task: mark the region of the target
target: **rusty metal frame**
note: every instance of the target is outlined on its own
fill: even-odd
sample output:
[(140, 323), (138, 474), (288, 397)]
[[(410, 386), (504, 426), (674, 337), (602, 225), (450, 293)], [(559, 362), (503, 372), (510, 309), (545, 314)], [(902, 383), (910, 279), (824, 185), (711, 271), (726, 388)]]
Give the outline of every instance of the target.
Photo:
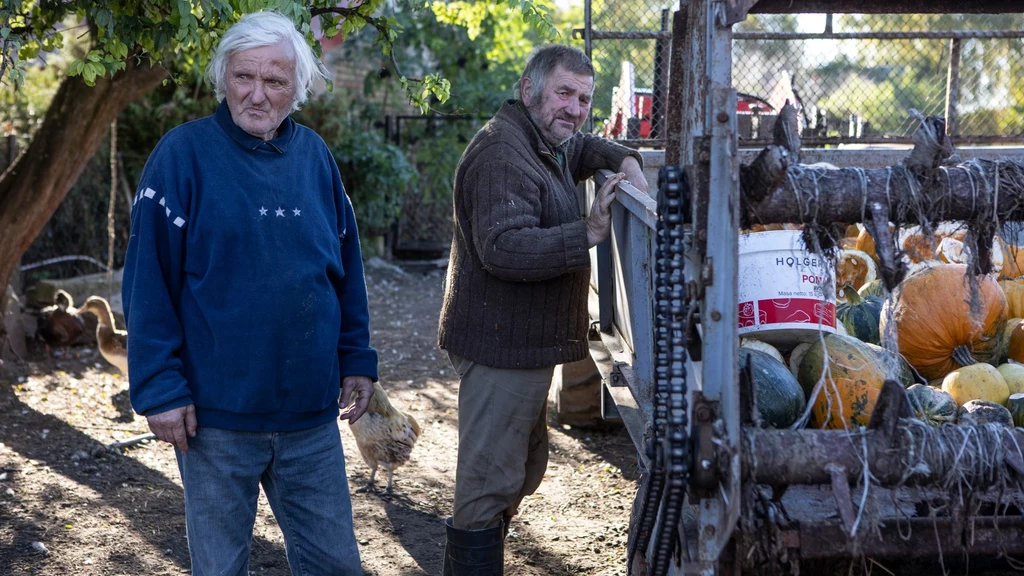
[[(696, 526), (678, 527), (687, 544), (672, 573), (717, 575), (743, 555), (743, 540), (751, 535), (737, 531), (737, 521), (743, 509), (743, 435), (756, 431), (742, 429), (737, 354), (737, 310), (739, 165), (751, 152), (738, 150), (735, 93), (732, 87), (732, 9), (740, 4), (729, 0), (681, 0), (689, 18), (701, 17), (687, 32), (688, 55), (681, 90), (685, 90), (688, 114), (680, 140), (680, 161), (688, 167), (696, 205), (688, 241), (692, 249), (684, 275), (692, 294), (700, 300), (700, 356), (688, 359), (687, 372), (694, 376), (690, 390), (691, 419), (695, 432), (693, 478), (689, 501), (696, 513)], [(651, 258), (655, 251), (656, 205), (651, 197), (621, 184), (613, 218), (615, 225), (603, 266), (608, 272), (597, 298), (608, 303), (602, 310), (605, 343), (615, 359), (606, 381), (617, 405), (625, 406), (630, 434), (638, 447), (642, 442), (641, 426), (649, 415), (653, 376), (647, 330), (653, 325), (652, 310), (640, 303), (651, 303)], [(858, 470), (852, 462), (829, 461), (813, 480), (831, 487), (839, 519), (800, 520), (782, 527), (779, 537), (784, 546), (797, 549), (802, 560), (828, 559), (866, 554), (877, 557), (908, 558), (908, 551), (928, 555), (967, 552), (978, 554), (1024, 553), (1024, 518), (1018, 516), (969, 518), (972, 539), (964, 539), (963, 518), (918, 517), (901, 520), (903, 529), (911, 525), (915, 534), (907, 543), (895, 522), (881, 528), (882, 539), (871, 537), (854, 543), (848, 536), (854, 518), (849, 477)], [(889, 159), (906, 151), (808, 150), (805, 161), (817, 156), (842, 165), (844, 159), (857, 163), (871, 155)], [(879, 430), (893, 423), (898, 416), (897, 407), (879, 411)], [(1024, 155), (1024, 149), (976, 151), (977, 156)], [(814, 435), (817, 431), (776, 432), (759, 430), (778, 441), (788, 434)], [(602, 173), (596, 177), (598, 185), (608, 176)]]

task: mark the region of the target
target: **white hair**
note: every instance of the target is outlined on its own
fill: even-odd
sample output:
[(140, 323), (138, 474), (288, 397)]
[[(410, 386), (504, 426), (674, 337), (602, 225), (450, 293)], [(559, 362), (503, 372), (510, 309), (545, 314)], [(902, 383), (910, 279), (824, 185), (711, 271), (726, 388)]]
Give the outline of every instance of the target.
[(314, 53), (292, 21), (277, 11), (264, 11), (245, 14), (225, 32), (217, 49), (206, 70), (206, 78), (214, 87), (217, 100), (222, 101), (226, 94), (225, 76), (229, 59), (236, 52), (284, 43), (291, 46), (295, 62), (295, 81), (296, 89), (293, 101), (292, 111), (298, 110), (307, 100), (311, 86), (316, 77), (330, 79), (330, 73)]

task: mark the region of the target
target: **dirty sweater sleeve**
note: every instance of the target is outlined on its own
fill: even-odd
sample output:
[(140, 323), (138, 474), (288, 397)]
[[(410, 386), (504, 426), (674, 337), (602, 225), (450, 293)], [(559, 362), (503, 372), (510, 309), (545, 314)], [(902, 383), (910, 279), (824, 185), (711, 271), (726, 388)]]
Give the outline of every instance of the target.
[(508, 281), (542, 281), (568, 273), (589, 268), (590, 263), (587, 243), (586, 222), (577, 218), (561, 225), (541, 227), (542, 198), (547, 191), (519, 165), (496, 154), (491, 159), (467, 170), (462, 190), (472, 191), (465, 196), (467, 211), (471, 216), (473, 239), (484, 269), (495, 276)]
[(634, 156), (643, 168), (643, 159), (638, 151), (598, 136), (582, 133), (577, 133), (570, 142), (568, 149), (568, 164), (575, 181), (580, 182), (591, 177), (597, 170), (604, 169), (617, 171), (625, 156)]
[(137, 413), (148, 416), (192, 403), (179, 354), (183, 344), (183, 332), (176, 305), (182, 288), (185, 238), (188, 219), (179, 198), (187, 197), (187, 189), (191, 184), (177, 157), (180, 153), (170, 138), (165, 137), (148, 160), (133, 205), (131, 221), (131, 232), (125, 260), (122, 295), (128, 338), (127, 344), (131, 403)]

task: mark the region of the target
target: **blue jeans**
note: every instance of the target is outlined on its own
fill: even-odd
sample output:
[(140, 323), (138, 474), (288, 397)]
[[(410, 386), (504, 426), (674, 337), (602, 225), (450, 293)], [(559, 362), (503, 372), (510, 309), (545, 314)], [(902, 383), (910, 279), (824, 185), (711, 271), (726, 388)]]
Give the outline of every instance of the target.
[(287, 557), (292, 575), (361, 576), (362, 572), (352, 521), (352, 509), (341, 442), (337, 422), (332, 421), (314, 428), (291, 432), (249, 432), (200, 427), (185, 453), (175, 450), (184, 489), (187, 533), (193, 576), (247, 576), (249, 556), (261, 483), (284, 536)]

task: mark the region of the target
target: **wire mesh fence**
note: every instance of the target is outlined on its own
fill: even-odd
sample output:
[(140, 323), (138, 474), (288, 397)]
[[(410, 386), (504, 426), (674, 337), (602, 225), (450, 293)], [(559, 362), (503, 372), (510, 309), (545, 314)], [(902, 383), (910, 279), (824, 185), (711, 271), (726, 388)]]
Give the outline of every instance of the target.
[[(769, 137), (774, 115), (788, 99), (800, 105), (805, 144), (907, 142), (915, 127), (908, 110), (947, 117), (949, 134), (959, 143), (1024, 143), (1024, 14), (977, 15), (945, 14), (875, 15), (853, 14), (752, 15), (733, 28), (733, 84), (738, 92), (738, 122), (741, 139), (754, 144)], [(644, 128), (659, 119), (648, 110), (659, 110), (668, 91), (660, 84), (662, 43), (668, 42), (666, 8), (661, 3), (590, 0), (588, 23), (591, 55), (598, 71), (594, 130), (614, 138), (647, 141), (649, 145), (663, 145), (656, 134)]]
[(454, 174), (463, 150), (487, 118), (468, 116), (428, 116), (411, 115), (390, 117), (388, 123), (391, 140), (404, 151), (420, 175), (403, 195), (401, 213), (394, 235), (393, 252), (398, 256), (421, 257), (425, 255), (441, 255), (448, 250), (452, 237), (452, 190)]

